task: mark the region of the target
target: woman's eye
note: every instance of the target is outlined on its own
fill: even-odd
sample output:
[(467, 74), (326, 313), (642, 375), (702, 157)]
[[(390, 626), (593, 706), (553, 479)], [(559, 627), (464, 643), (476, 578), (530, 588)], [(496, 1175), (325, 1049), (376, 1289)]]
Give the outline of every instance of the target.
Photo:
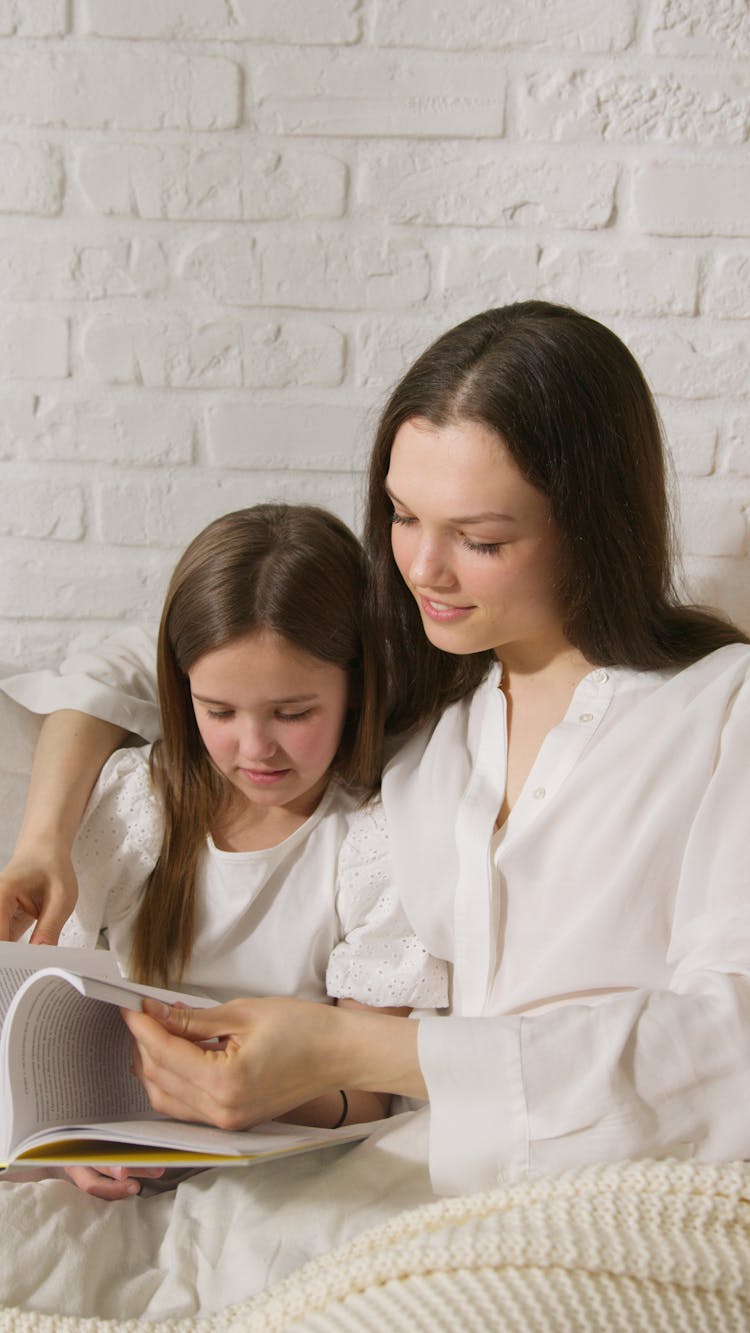
[(225, 709), (227, 710), (217, 710), (207, 709), (207, 715), (213, 719), (226, 720), (233, 716), (233, 710)]
[(308, 708), (300, 712), (293, 713), (279, 712), (276, 714), (278, 719), (284, 722), (293, 722), (300, 721), (310, 716), (312, 709)]
[(494, 542), (479, 542), (473, 541), (466, 537), (462, 537), (462, 543), (465, 548), (471, 551), (491, 555), (497, 553), (502, 547), (504, 543), (498, 541)]
[(415, 521), (413, 517), (397, 513), (396, 511), (393, 511), (391, 515), (391, 521), (393, 524), (408, 525), (413, 524)]

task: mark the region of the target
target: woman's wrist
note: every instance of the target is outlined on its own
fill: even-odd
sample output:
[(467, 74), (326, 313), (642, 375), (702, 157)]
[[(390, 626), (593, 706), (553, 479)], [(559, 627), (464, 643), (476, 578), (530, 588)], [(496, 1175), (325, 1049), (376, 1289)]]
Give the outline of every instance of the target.
[(340, 1087), (426, 1098), (427, 1093), (419, 1062), (417, 1045), (419, 1022), (408, 1018), (392, 1017), (369, 1010), (351, 1009), (337, 1006), (328, 1008), (325, 1058), (329, 1075)]

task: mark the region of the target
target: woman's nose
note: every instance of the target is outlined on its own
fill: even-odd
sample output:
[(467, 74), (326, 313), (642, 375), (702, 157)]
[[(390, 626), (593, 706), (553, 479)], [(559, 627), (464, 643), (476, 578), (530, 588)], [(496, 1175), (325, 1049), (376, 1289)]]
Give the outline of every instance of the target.
[(417, 547), (410, 565), (409, 580), (415, 586), (436, 588), (449, 586), (455, 583), (455, 578), (446, 562), (442, 544), (431, 539), (424, 538)]

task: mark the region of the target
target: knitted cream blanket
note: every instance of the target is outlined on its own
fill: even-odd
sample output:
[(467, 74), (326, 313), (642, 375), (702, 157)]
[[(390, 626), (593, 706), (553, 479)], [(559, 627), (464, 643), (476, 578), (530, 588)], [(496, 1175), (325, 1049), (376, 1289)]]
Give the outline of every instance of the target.
[[(402, 1214), (298, 1270), (286, 1280), (249, 1301), (206, 1317), (148, 1322), (148, 1333), (276, 1333), (377, 1333), (382, 1330), (428, 1333), (496, 1330), (500, 1333), (725, 1333), (746, 1333), (750, 1328), (750, 1166), (740, 1163), (712, 1166), (667, 1161), (627, 1163), (578, 1169), (554, 1178), (435, 1203)], [(52, 1317), (9, 1309), (0, 1311), (0, 1330), (24, 1333), (143, 1333), (143, 1322)]]

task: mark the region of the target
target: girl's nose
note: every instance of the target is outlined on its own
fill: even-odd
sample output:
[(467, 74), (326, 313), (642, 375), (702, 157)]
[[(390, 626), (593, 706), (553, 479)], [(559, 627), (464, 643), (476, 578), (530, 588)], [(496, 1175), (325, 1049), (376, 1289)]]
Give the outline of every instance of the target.
[(244, 758), (256, 760), (266, 759), (272, 756), (277, 748), (275, 741), (267, 727), (260, 723), (249, 719), (242, 729), (239, 739), (239, 747)]

